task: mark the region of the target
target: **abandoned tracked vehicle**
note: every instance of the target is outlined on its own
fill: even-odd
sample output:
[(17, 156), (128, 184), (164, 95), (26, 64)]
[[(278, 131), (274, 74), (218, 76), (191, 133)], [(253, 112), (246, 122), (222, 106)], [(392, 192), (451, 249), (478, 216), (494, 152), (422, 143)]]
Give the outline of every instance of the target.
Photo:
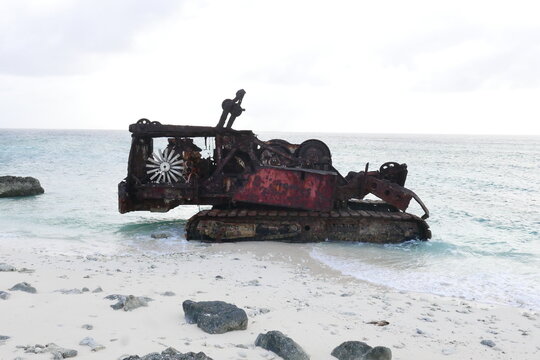
[[(127, 176), (119, 185), (119, 211), (123, 213), (134, 211), (164, 212), (183, 204), (213, 205), (211, 209), (198, 212), (186, 223), (186, 239), (212, 241), (269, 240), (301, 242), (336, 240), (382, 243), (394, 243), (412, 239), (428, 239), (432, 236), (425, 220), (429, 215), (428, 210), (414, 192), (404, 187), (407, 174), (407, 165), (393, 162), (384, 163), (377, 171), (369, 171), (367, 164), (364, 171), (350, 172), (344, 177), (333, 167), (330, 149), (321, 140), (309, 139), (298, 145), (279, 139), (261, 141), (250, 130), (233, 130), (232, 126), (236, 118), (242, 114), (241, 104), (245, 91), (239, 90), (234, 99), (227, 99), (222, 104), (223, 112), (216, 127), (198, 126), (164, 125), (143, 118), (129, 127), (132, 137)], [(426, 213), (420, 217), (405, 212), (411, 199), (415, 199)], [(378, 197), (381, 201), (361, 200), (370, 193)]]

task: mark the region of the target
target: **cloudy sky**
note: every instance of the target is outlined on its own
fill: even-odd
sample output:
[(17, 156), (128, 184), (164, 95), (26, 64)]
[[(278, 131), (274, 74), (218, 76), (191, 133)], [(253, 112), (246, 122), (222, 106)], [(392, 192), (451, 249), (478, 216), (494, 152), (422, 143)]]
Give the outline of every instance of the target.
[(221, 112), (220, 102), (243, 87), (247, 92), (243, 104), (247, 111), (237, 120), (235, 127), (258, 130), (382, 133), (540, 134), (540, 4), (536, 1), (454, 1), (276, 0), (192, 0), (0, 0), (0, 128), (80, 128), (127, 129), (128, 125), (143, 117), (169, 124), (216, 125)]

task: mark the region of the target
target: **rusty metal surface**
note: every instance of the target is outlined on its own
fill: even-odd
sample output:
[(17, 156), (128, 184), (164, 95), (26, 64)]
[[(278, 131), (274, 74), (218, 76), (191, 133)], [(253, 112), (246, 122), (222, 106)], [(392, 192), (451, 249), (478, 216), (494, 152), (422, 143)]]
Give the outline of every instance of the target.
[(262, 241), (266, 240), (294, 242), (318, 242), (330, 240), (368, 242), (375, 243), (397, 243), (412, 239), (426, 240), (431, 238), (431, 233), (426, 222), (420, 218), (411, 214), (396, 212), (368, 211), (328, 212), (306, 212), (305, 216), (300, 216), (298, 212), (290, 210), (283, 210), (274, 215), (280, 216), (265, 216), (266, 212), (256, 211), (240, 211), (237, 217), (219, 216), (229, 210), (213, 210), (209, 212), (195, 214), (186, 224), (186, 239), (191, 240), (213, 241), (224, 242), (228, 241), (255, 240)]
[[(423, 220), (429, 216), (429, 211), (420, 198), (412, 191), (404, 187), (408, 172), (407, 165), (394, 162), (386, 162), (376, 170), (370, 170), (367, 163), (362, 171), (351, 171), (344, 177), (333, 167), (331, 151), (325, 143), (316, 139), (309, 139), (299, 144), (292, 144), (283, 139), (259, 140), (251, 130), (235, 130), (231, 128), (235, 120), (244, 110), (241, 106), (246, 91), (240, 89), (234, 98), (223, 100), (221, 118), (216, 126), (167, 125), (144, 118), (129, 126), (132, 137), (127, 176), (118, 186), (118, 204), (120, 213), (135, 211), (165, 212), (185, 204), (212, 205), (215, 209), (204, 213), (204, 217), (215, 218), (214, 222), (206, 222), (199, 230), (204, 236), (229, 239), (266, 236), (277, 238), (285, 235), (307, 241), (308, 237), (314, 241), (335, 233), (334, 238), (369, 241), (369, 234), (389, 242), (410, 238), (411, 231), (421, 237), (429, 237), (421, 232), (425, 222), (405, 212), (413, 198), (424, 210)], [(371, 193), (385, 202), (372, 204), (358, 201)], [(165, 138), (165, 148), (157, 148), (154, 143), (157, 138)], [(204, 147), (195, 145), (194, 139), (204, 140)], [(406, 230), (409, 223), (418, 225), (416, 230)], [(307, 225), (311, 238), (305, 235)], [(234, 228), (227, 228), (229, 223), (236, 224)], [(264, 222), (268, 218), (274, 219), (272, 223)], [(218, 234), (216, 229), (223, 229), (224, 233)], [(302, 231), (295, 229), (297, 225), (303, 227)], [(249, 218), (251, 223), (241, 223)], [(297, 219), (292, 224), (288, 218)]]
[(315, 172), (298, 169), (280, 168), (272, 168), (260, 168), (254, 173), (249, 175), (247, 181), (243, 187), (239, 188), (233, 197), (233, 201), (279, 206), (299, 209), (328, 211), (332, 209), (333, 205), (337, 174), (330, 172)]

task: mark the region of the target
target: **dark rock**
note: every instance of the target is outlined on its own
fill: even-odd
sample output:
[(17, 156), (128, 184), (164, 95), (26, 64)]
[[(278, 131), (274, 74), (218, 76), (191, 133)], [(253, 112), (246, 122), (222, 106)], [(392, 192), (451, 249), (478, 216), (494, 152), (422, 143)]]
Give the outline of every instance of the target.
[(9, 197), (28, 196), (42, 194), (44, 193), (44, 190), (37, 179), (30, 177), (1, 176), (0, 176), (0, 197)]
[(17, 290), (35, 294), (38, 291), (28, 283), (24, 282), (22, 282), (15, 285), (11, 288), (9, 290), (13, 291)]
[(63, 358), (69, 358), (77, 356), (78, 352), (76, 350), (72, 349), (68, 349), (60, 348), (60, 352)]
[(386, 347), (376, 346), (378, 347), (372, 347), (367, 344), (363, 342), (357, 341), (348, 341), (341, 344), (332, 351), (331, 355), (341, 360), (391, 360), (392, 356), (391, 350)]
[(96, 293), (103, 292), (103, 290), (100, 286), (98, 287), (92, 291), (92, 293)]
[(0, 343), (9, 339), (10, 337), (8, 336), (0, 335)]
[(11, 272), (16, 271), (16, 268), (8, 264), (4, 263), (0, 263), (0, 272)]
[(279, 331), (270, 331), (265, 334), (259, 334), (255, 342), (255, 345), (275, 353), (279, 356), (286, 360), (309, 360), (310, 358), (300, 346), (296, 342)]
[(4, 291), (0, 291), (0, 299), (7, 300), (10, 296), (10, 294), (9, 293)]
[(392, 353), (390, 349), (386, 347), (380, 346), (376, 346), (365, 355), (364, 358), (366, 360), (391, 360), (392, 358)]
[(142, 357), (142, 358), (137, 355), (132, 355), (121, 359), (123, 360), (214, 360), (207, 356), (202, 352), (196, 353), (190, 352), (183, 354), (173, 348), (169, 347), (160, 354), (156, 352), (148, 354)]
[[(172, 357), (171, 356), (171, 360), (213, 360), (213, 359), (209, 357), (203, 352), (193, 353), (195, 352), (189, 352), (178, 356), (177, 354), (176, 358)], [(164, 358), (163, 360), (169, 360), (165, 358)]]
[(122, 295), (114, 294), (106, 297), (104, 299), (113, 300), (119, 300), (116, 304), (111, 305), (112, 308), (116, 310), (122, 309), (125, 311), (130, 311), (140, 307), (144, 307), (148, 306), (148, 302), (154, 300), (147, 297), (137, 297), (133, 295)]
[(183, 308), (186, 320), (190, 323), (195, 323), (204, 331), (211, 334), (221, 334), (229, 331), (238, 330), (246, 330), (248, 321), (247, 315), (245, 311), (232, 304), (226, 303), (222, 301), (210, 301), (196, 302), (189, 300), (183, 301)]
[(491, 340), (482, 340), (480, 343), (483, 345), (490, 347), (494, 347), (496, 346), (495, 342), (494, 342)]

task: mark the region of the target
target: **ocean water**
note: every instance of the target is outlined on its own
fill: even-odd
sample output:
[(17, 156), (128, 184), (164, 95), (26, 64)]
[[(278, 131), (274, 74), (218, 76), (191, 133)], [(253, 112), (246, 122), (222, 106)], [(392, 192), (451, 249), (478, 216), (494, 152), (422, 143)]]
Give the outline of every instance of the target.
[[(367, 161), (373, 170), (388, 160), (408, 164), (409, 176), (406, 185), (420, 196), (432, 213), (428, 219), (434, 238), (428, 242), (412, 241), (397, 245), (379, 245), (329, 242), (305, 245), (314, 259), (345, 274), (364, 280), (398, 289), (460, 297), (486, 302), (540, 309), (540, 137), (514, 137), (476, 136), (261, 133), (260, 139), (282, 138), (298, 143), (310, 138), (318, 138), (326, 142), (332, 151), (334, 166), (344, 174), (351, 170), (363, 170)], [(197, 206), (180, 207), (163, 214), (143, 212), (120, 215), (117, 211), (117, 183), (125, 177), (131, 137), (128, 131), (0, 130), (0, 175), (37, 176), (46, 192), (42, 196), (0, 199), (0, 241), (50, 252), (68, 253), (116, 253), (129, 251), (162, 252), (197, 251), (199, 243), (186, 241), (183, 234), (185, 221), (198, 210)], [(153, 233), (167, 233), (167, 239), (152, 239)], [(419, 206), (413, 206), (408, 210), (421, 215)]]

